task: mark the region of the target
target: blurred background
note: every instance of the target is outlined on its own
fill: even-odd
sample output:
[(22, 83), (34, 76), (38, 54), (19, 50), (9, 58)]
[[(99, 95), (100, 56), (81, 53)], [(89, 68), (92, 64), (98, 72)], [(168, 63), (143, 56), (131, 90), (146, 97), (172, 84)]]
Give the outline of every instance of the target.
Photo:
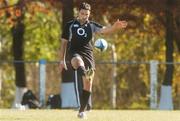
[[(46, 60), (46, 100), (49, 94), (61, 93), (61, 75), (59, 72), (58, 64), (59, 58), (58, 53), (61, 43), (60, 36), (61, 38), (62, 29), (66, 22), (77, 16), (77, 9), (80, 3), (85, 1), (92, 5), (92, 9), (90, 19), (104, 25), (110, 25), (118, 19), (128, 21), (128, 27), (111, 35), (99, 35), (95, 38), (103, 38), (108, 42), (110, 46), (105, 52), (100, 52), (94, 49), (96, 62), (96, 72), (93, 87), (92, 99), (93, 104), (93, 108), (102, 109), (107, 109), (111, 108), (120, 109), (150, 109), (150, 91), (151, 85), (150, 61), (154, 60), (158, 61), (157, 78), (157, 103), (160, 103), (162, 85), (172, 87), (172, 97), (173, 109), (180, 109), (180, 0), (94, 0), (0, 0), (0, 108), (11, 108), (15, 94), (16, 86), (25, 87), (32, 90), (39, 99), (39, 60), (43, 59)], [(113, 107), (112, 94), (113, 96), (112, 89), (114, 83), (116, 86), (116, 103)], [(117, 59), (114, 61), (112, 56), (116, 52)], [(113, 52), (111, 44), (116, 48)]]

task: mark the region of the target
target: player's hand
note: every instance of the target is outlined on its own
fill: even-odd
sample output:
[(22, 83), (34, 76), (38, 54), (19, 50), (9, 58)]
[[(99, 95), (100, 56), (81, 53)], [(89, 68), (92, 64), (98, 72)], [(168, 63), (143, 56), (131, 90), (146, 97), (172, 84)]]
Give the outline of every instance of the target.
[(127, 21), (123, 21), (125, 20), (121, 21), (118, 19), (113, 25), (114, 28), (117, 29), (121, 29), (126, 28), (128, 24)]
[(63, 69), (67, 70), (67, 66), (65, 61), (60, 61), (59, 65), (60, 71), (61, 73)]

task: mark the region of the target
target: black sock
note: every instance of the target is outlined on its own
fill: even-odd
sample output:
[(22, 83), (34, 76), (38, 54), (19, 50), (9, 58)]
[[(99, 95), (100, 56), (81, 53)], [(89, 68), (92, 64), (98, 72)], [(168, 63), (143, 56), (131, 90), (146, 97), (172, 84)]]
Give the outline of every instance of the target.
[(85, 74), (85, 67), (81, 66), (80, 65), (77, 69), (78, 77), (78, 89), (79, 93), (80, 105), (82, 105), (82, 102), (83, 98), (82, 100), (83, 86), (83, 80), (82, 76), (86, 75)]
[(88, 111), (90, 111), (92, 107), (92, 93), (89, 98), (88, 103), (86, 109)]
[(83, 81), (82, 76), (78, 75), (78, 89), (79, 93), (80, 105), (82, 104), (82, 99), (83, 85)]
[(79, 112), (83, 112), (85, 109), (87, 105), (89, 98), (89, 97), (91, 93), (91, 92), (84, 90), (83, 89), (82, 95), (82, 99), (81, 97), (82, 101)]

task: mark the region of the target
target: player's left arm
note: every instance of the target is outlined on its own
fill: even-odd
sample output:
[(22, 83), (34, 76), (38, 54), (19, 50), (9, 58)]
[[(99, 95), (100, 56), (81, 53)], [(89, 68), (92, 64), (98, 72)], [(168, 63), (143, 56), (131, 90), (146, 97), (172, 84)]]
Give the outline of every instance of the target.
[(112, 33), (120, 29), (122, 29), (126, 28), (128, 24), (127, 21), (122, 20), (124, 21), (120, 21), (119, 19), (111, 26), (104, 27), (99, 30), (98, 33), (105, 34)]

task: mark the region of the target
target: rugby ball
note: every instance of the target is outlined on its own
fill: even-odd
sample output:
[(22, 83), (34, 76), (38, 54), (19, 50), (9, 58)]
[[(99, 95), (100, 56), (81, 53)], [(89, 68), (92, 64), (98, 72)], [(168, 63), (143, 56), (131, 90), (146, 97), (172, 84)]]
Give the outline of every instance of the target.
[(100, 38), (96, 40), (94, 44), (94, 45), (97, 49), (101, 51), (104, 51), (108, 48), (108, 44), (106, 40), (102, 38)]

